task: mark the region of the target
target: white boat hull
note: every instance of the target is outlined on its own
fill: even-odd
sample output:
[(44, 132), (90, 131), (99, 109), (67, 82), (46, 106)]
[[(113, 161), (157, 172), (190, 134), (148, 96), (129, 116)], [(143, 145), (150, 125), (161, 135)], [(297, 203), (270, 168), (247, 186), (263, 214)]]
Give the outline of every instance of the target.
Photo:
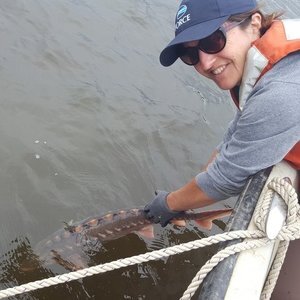
[[(229, 283), (225, 298), (227, 300), (251, 300), (260, 299), (261, 292), (268, 274), (278, 247), (279, 242), (276, 241), (264, 247), (259, 248), (242, 252), (238, 257)], [(269, 176), (261, 194), (260, 197), (264, 197), (264, 195), (267, 190), (267, 184), (275, 177), (283, 178), (287, 177), (291, 179), (292, 185), (296, 188), (298, 180), (297, 177), (297, 171), (286, 162), (282, 162), (275, 166), (274, 166)], [(252, 217), (248, 229), (251, 230), (255, 230), (256, 228)], [(286, 294), (285, 297), (279, 299), (300, 299), (298, 298), (288, 298)], [(300, 244), (298, 241), (299, 249), (300, 251)], [(297, 279), (299, 279), (298, 275)]]

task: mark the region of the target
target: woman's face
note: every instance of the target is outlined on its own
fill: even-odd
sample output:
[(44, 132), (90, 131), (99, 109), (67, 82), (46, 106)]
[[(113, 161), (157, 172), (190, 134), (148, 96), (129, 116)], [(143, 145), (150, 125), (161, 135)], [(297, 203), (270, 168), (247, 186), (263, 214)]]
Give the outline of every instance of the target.
[[(214, 81), (221, 89), (228, 90), (240, 84), (243, 74), (247, 54), (252, 42), (259, 38), (259, 30), (261, 22), (261, 18), (259, 14), (254, 14), (250, 23), (247, 27), (243, 29), (239, 26), (232, 29), (226, 33), (227, 40), (225, 48), (222, 51), (215, 54), (208, 54), (199, 50), (199, 63), (193, 67), (202, 75)], [(196, 46), (197, 41), (193, 41), (185, 44), (188, 47)]]

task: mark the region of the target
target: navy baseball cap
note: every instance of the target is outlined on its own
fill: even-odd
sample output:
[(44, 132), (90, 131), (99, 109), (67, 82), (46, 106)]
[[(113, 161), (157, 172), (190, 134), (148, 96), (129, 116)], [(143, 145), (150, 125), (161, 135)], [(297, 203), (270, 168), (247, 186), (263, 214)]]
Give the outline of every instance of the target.
[(207, 37), (219, 28), (229, 17), (233, 15), (250, 11), (256, 8), (257, 4), (256, 0), (183, 0), (180, 5), (175, 18), (175, 37), (160, 54), (160, 61), (163, 66), (170, 66), (177, 60), (178, 56), (176, 49), (177, 45), (185, 42), (197, 40)]

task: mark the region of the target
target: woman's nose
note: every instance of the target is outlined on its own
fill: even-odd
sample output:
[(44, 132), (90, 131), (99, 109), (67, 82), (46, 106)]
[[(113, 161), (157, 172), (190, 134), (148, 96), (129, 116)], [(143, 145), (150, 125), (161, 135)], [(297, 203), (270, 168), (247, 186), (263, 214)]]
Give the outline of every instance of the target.
[(204, 52), (200, 50), (199, 51), (198, 53), (199, 57), (199, 61), (197, 65), (195, 65), (196, 70), (199, 71), (201, 70), (202, 71), (206, 72), (210, 70), (214, 65), (216, 58), (215, 54), (209, 54)]

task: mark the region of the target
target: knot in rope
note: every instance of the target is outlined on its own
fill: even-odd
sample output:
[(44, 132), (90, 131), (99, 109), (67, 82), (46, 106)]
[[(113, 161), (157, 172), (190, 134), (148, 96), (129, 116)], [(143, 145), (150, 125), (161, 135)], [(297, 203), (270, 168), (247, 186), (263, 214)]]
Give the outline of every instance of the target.
[(254, 220), (256, 225), (261, 231), (266, 233), (267, 220), (272, 202), (276, 192), (284, 202), (283, 205), (286, 205), (286, 217), (280, 230), (275, 239), (279, 241), (277, 252), (271, 267), (263, 289), (261, 293), (260, 299), (266, 300), (270, 298), (275, 286), (282, 266), (285, 258), (290, 240), (300, 239), (300, 207), (298, 203), (298, 199), (297, 192), (290, 183), (289, 178), (281, 178), (275, 177), (267, 185), (268, 189), (265, 193), (263, 198), (259, 200), (254, 213)]
[(266, 300), (269, 299), (274, 288), (282, 265), (285, 257), (289, 241), (300, 237), (299, 233), (300, 231), (299, 207), (297, 194), (295, 190), (288, 181), (288, 177), (283, 179), (274, 177), (268, 185), (263, 197), (260, 197), (254, 212), (254, 221), (259, 230), (261, 237), (255, 237), (247, 239), (240, 243), (232, 245), (222, 250), (213, 256), (200, 270), (196, 275), (180, 300), (186, 300), (191, 299), (197, 289), (209, 271), (225, 258), (235, 253), (250, 249), (253, 249), (266, 246), (272, 242), (266, 235), (266, 228), (267, 220), (272, 202), (275, 194), (276, 193), (282, 198), (287, 206), (287, 216), (285, 222), (276, 238), (276, 239), (280, 240), (277, 252), (262, 291), (260, 299)]
[(284, 202), (287, 207), (287, 213), (286, 217), (285, 222), (282, 227), (276, 238), (276, 239), (281, 240), (294, 240), (300, 238), (300, 206), (298, 203), (298, 199), (297, 192), (289, 182), (289, 178), (281, 178), (275, 177), (269, 182), (267, 186), (268, 188), (263, 197), (257, 204), (254, 214), (254, 221), (259, 230), (266, 232), (266, 226), (269, 213), (273, 198), (277, 193)]

